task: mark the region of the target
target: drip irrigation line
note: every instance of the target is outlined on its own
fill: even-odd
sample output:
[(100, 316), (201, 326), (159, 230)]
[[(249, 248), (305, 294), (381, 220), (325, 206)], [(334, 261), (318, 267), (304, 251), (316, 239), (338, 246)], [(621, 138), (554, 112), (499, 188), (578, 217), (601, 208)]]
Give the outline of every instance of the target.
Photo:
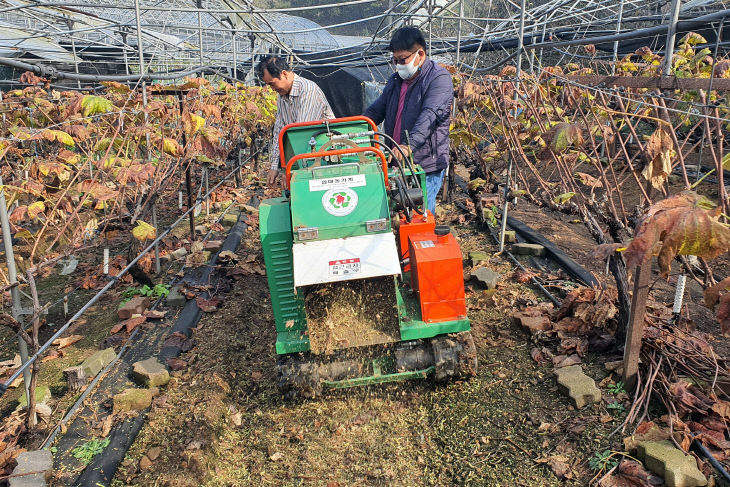
[(692, 439), (695, 446), (699, 449), (703, 456), (705, 456), (712, 465), (722, 476), (726, 480), (730, 481), (730, 474), (723, 466), (693, 434)]
[[(562, 302), (551, 293), (533, 276), (531, 276), (530, 279), (546, 297), (559, 308)], [(529, 272), (510, 251), (505, 248), (502, 251), (503, 254), (506, 254), (509, 259), (522, 271), (526, 273), (530, 273)], [(490, 234), (497, 244), (499, 244), (499, 238), (495, 235), (490, 226), (489, 230)]]
[[(652, 37), (666, 32), (668, 27), (666, 24), (616, 34), (569, 39), (561, 41), (542, 43), (524, 47), (533, 49), (537, 47), (545, 48), (562, 47), (574, 45), (598, 44), (624, 40), (634, 40)], [(723, 18), (730, 16), (730, 9), (725, 9), (713, 13), (678, 22), (676, 28), (676, 32), (692, 30), (697, 27), (706, 27), (710, 22), (719, 21)], [(555, 35), (561, 35), (557, 31)]]
[(214, 186), (201, 198), (196, 199), (195, 203), (189, 208), (171, 225), (163, 232), (159, 235), (115, 276), (111, 277), (109, 282), (80, 309), (45, 343), (40, 347), (38, 351), (16, 370), (6, 382), (0, 384), (0, 397), (6, 392), (8, 387), (16, 379), (51, 346), (52, 342), (63, 334), (73, 322), (77, 320), (84, 312), (94, 304), (111, 288), (146, 254), (178, 225), (185, 220), (188, 216), (201, 201), (208, 197), (219, 187), (239, 170), (241, 166), (259, 154), (260, 150), (238, 165), (227, 175), (219, 182)]
[[(125, 342), (116, 356), (92, 381), (49, 436), (48, 436), (40, 448), (44, 449), (48, 449), (55, 439), (58, 434), (61, 430), (63, 425), (68, 423), (78, 409), (100, 380), (112, 367), (121, 357), (140, 331), (140, 327), (135, 329)], [(214, 222), (218, 224), (228, 212), (228, 211), (236, 205), (231, 202), (221, 213)], [(160, 296), (151, 307), (153, 310), (157, 308), (164, 298)], [(203, 239), (205, 242), (212, 234), (213, 230), (211, 228)], [(178, 279), (174, 276), (170, 282), (171, 286)], [(185, 269), (185, 263), (181, 269)]]
[(42, 444), (41, 449), (47, 449), (51, 445), (62, 428), (71, 419), (90, 393), (93, 391), (96, 385), (116, 363), (126, 351), (129, 345), (139, 332), (140, 328), (135, 328), (116, 356), (91, 382), (55, 428)]

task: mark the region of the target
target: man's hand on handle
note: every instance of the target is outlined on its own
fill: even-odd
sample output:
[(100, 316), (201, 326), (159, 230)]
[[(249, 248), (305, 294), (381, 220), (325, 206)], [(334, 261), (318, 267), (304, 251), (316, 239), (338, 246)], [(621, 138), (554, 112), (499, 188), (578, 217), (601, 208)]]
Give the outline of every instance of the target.
[(397, 160), (402, 162), (403, 160), (403, 155), (404, 153), (406, 157), (410, 156), (411, 152), (411, 148), (409, 146), (405, 145), (399, 145), (399, 146), (401, 150), (398, 150), (398, 148), (394, 147), (392, 152), (394, 156)]

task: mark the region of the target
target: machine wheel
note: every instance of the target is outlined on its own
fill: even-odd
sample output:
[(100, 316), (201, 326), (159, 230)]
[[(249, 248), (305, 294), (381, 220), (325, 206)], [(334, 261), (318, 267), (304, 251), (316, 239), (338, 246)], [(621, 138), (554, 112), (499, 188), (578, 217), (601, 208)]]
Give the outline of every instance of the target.
[(435, 369), (436, 367), (434, 378), (438, 381), (443, 381), (452, 378), (463, 378), (476, 375), (478, 366), (476, 350), (471, 332), (460, 333), (437, 337), (432, 340), (432, 344)]
[(277, 365), (277, 385), (279, 390), (287, 399), (306, 398), (314, 398), (321, 394), (321, 387), (317, 364), (300, 357), (285, 356), (279, 358)]

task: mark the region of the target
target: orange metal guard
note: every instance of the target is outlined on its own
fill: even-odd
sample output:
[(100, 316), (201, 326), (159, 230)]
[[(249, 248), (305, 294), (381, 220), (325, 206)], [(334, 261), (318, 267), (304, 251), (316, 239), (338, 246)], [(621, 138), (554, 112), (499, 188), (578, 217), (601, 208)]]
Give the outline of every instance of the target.
[[(283, 169), (286, 164), (285, 160), (283, 139), (286, 132), (289, 128), (309, 126), (315, 126), (339, 123), (341, 122), (362, 121), (366, 121), (373, 131), (377, 132), (377, 127), (372, 120), (359, 114), (358, 116), (354, 116), (324, 120), (291, 123), (284, 126), (278, 135), (278, 140), (280, 155), (280, 164)], [(378, 140), (377, 133), (374, 139)]]
[(379, 149), (371, 147), (357, 147), (355, 148), (350, 148), (327, 151), (323, 151), (300, 154), (291, 158), (286, 166), (286, 188), (290, 189), (291, 169), (294, 163), (303, 159), (309, 159), (317, 157), (321, 157), (345, 155), (367, 152), (373, 153), (381, 159), (381, 164), (386, 188), (388, 188), (388, 176), (387, 161), (383, 152)]

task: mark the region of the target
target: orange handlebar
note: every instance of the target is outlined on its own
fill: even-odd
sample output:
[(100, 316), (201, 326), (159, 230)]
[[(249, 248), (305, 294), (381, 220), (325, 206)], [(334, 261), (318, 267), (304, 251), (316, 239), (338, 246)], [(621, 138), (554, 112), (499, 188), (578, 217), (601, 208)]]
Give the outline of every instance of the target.
[[(297, 122), (285, 125), (278, 135), (278, 140), (280, 155), (280, 164), (283, 169), (286, 163), (284, 152), (284, 136), (287, 130), (294, 127), (317, 126), (325, 126), (338, 123), (356, 121), (365, 121), (371, 127), (372, 131), (377, 132), (377, 127), (372, 120), (364, 116), (358, 115), (359, 116), (354, 116), (331, 119), (306, 122)], [(378, 136), (377, 134), (373, 137), (378, 141)]]
[(350, 148), (326, 151), (322, 151), (309, 153), (300, 154), (290, 159), (286, 166), (286, 188), (290, 190), (291, 169), (294, 163), (304, 159), (309, 159), (317, 157), (335, 156), (342, 155), (349, 155), (358, 153), (369, 152), (375, 153), (381, 160), (381, 166), (383, 171), (385, 186), (388, 187), (388, 178), (387, 161), (383, 152), (379, 149), (371, 147), (356, 147), (354, 148)]

